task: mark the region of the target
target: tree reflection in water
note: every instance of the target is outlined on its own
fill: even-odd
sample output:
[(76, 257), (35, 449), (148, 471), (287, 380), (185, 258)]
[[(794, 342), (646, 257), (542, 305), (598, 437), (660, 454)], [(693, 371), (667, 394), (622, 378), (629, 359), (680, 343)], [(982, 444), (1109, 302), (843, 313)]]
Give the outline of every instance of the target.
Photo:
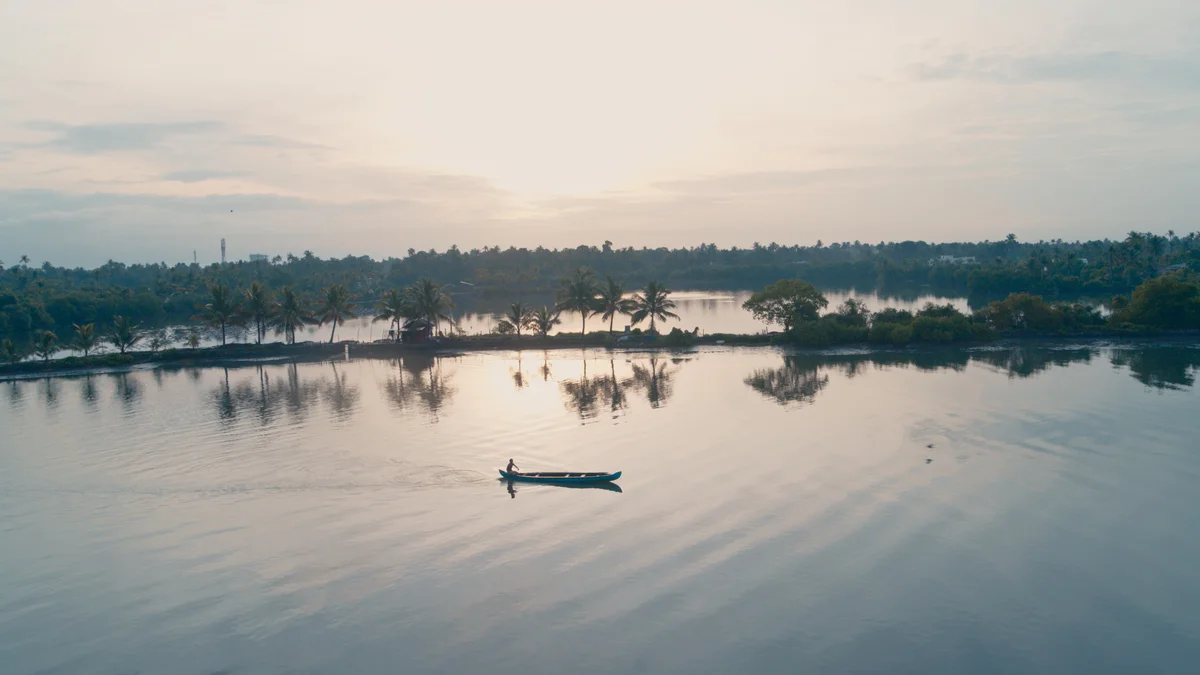
[(98, 393), (95, 382), (95, 377), (90, 374), (86, 374), (82, 380), (80, 387), (80, 397), (86, 409), (91, 410), (95, 409), (98, 399)]
[(231, 389), (230, 385), (228, 368), (223, 368), (223, 378), (221, 383), (211, 395), (217, 409), (218, 417), (223, 421), (232, 421), (236, 420), (237, 414), (237, 409)]
[(605, 395), (610, 405), (610, 410), (615, 418), (618, 412), (626, 407), (627, 399), (625, 391), (628, 385), (628, 380), (624, 381), (618, 379), (615, 370), (615, 360), (610, 358), (610, 375), (606, 383)]
[(510, 368), (510, 372), (515, 388), (519, 391), (525, 388), (527, 384), (522, 367), (522, 360), (521, 356), (522, 352), (518, 351), (517, 354), (517, 363), (515, 369)]
[(971, 360), (987, 365), (1011, 378), (1027, 378), (1055, 367), (1063, 367), (1078, 362), (1086, 363), (1099, 354), (1093, 349), (1039, 349), (1019, 346), (1009, 349), (974, 352)]
[(321, 394), (327, 402), (335, 419), (342, 421), (349, 419), (358, 404), (360, 397), (360, 391), (358, 386), (349, 383), (347, 372), (339, 373), (336, 361), (330, 361), (329, 364), (332, 370), (332, 381), (322, 380)]
[[(280, 413), (285, 412), (293, 421), (301, 421), (307, 418), (318, 401), (325, 402), (332, 417), (339, 421), (350, 419), (357, 408), (361, 395), (359, 386), (351, 383), (349, 374), (339, 370), (336, 363), (329, 362), (331, 377), (302, 378), (298, 364), (290, 363), (283, 367), (283, 377), (272, 377), (273, 368), (262, 365), (245, 368), (223, 367), (217, 386), (210, 392), (209, 397), (218, 418), (227, 423), (233, 423), (244, 413), (252, 413), (260, 426), (268, 426), (277, 420)], [(242, 371), (253, 370), (253, 378), (237, 380), (231, 377), (231, 371)]]
[(587, 371), (587, 362), (586, 358), (583, 362), (582, 378), (564, 381), (559, 385), (566, 398), (567, 407), (578, 414), (580, 418), (584, 420), (595, 417), (601, 389), (599, 383), (593, 378), (589, 378)]
[(122, 373), (115, 373), (110, 376), (114, 379), (114, 395), (117, 400), (121, 402), (126, 411), (131, 411), (141, 398), (141, 386), (136, 377), (127, 372)]
[(393, 409), (402, 412), (409, 410), (416, 403), (433, 416), (436, 422), (438, 412), (450, 402), (457, 390), (450, 385), (451, 376), (443, 372), (441, 361), (445, 358), (426, 354), (404, 356), (391, 362), (395, 368), (382, 385), (385, 396)]
[(819, 392), (829, 384), (829, 375), (821, 372), (820, 368), (811, 364), (802, 363), (796, 357), (786, 356), (782, 367), (771, 369), (757, 369), (745, 378), (744, 382), (753, 389), (781, 404), (797, 403), (802, 404), (813, 402)]
[[(628, 390), (645, 391), (647, 399), (653, 409), (662, 406), (672, 394), (672, 380), (674, 372), (668, 368), (670, 361), (653, 354), (646, 362), (631, 362), (631, 375), (621, 378), (616, 374), (615, 359), (610, 358), (608, 373), (601, 375), (588, 375), (588, 360), (583, 360), (583, 372), (581, 378), (562, 381), (560, 385), (567, 408), (579, 415), (582, 420), (594, 418), (599, 412), (602, 400), (614, 419), (628, 406)], [(681, 363), (683, 359), (672, 359), (675, 364)]]
[(269, 373), (262, 365), (257, 366), (257, 389), (252, 394), (254, 401), (253, 405), (261, 425), (266, 426), (275, 418), (279, 405), (279, 401), (282, 396), (281, 392), (271, 387)]
[(282, 405), (292, 419), (297, 420), (302, 420), (306, 418), (309, 411), (318, 397), (317, 387), (300, 379), (297, 363), (291, 363), (286, 366), (286, 380), (282, 386)]
[[(657, 408), (665, 404), (673, 392), (672, 380), (674, 373), (668, 369), (668, 360), (661, 358), (656, 354), (652, 354), (647, 363), (633, 363), (632, 368), (633, 373), (632, 382), (633, 389), (644, 390), (651, 407)], [(670, 362), (678, 365), (684, 361), (680, 358), (673, 358)]]
[(39, 381), (39, 386), (44, 404), (49, 411), (57, 408), (59, 398), (60, 386), (57, 378), (46, 378)]
[(1171, 346), (1167, 347), (1132, 349), (1114, 349), (1111, 358), (1114, 367), (1127, 367), (1135, 379), (1149, 387), (1162, 390), (1183, 390), (1191, 388), (1195, 383), (1195, 375), (1200, 369), (1200, 348)]
[(1200, 347), (1164, 345), (1114, 349), (1086, 348), (1054, 348), (1021, 346), (999, 349), (968, 350), (962, 349), (940, 349), (848, 354), (796, 354), (784, 356), (784, 364), (781, 368), (755, 370), (743, 381), (750, 387), (782, 404), (812, 402), (829, 384), (829, 371), (837, 371), (849, 377), (865, 372), (868, 365), (878, 369), (914, 367), (926, 371), (946, 370), (961, 371), (973, 363), (1017, 379), (1031, 378), (1054, 368), (1089, 362), (1106, 351), (1114, 367), (1129, 369), (1131, 376), (1148, 386), (1160, 389), (1187, 389), (1195, 385), (1195, 373), (1200, 370)]

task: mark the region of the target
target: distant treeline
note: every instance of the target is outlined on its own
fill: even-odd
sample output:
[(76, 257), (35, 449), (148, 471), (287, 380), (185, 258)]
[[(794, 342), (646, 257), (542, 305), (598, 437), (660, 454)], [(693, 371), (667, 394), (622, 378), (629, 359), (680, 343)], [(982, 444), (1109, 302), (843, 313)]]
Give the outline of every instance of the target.
[(373, 302), (389, 289), (407, 287), (424, 276), (446, 284), (455, 297), (511, 297), (516, 293), (550, 292), (579, 267), (619, 279), (657, 279), (672, 288), (755, 289), (779, 279), (801, 277), (822, 288), (893, 289), (927, 285), (939, 292), (991, 299), (1018, 292), (1064, 297), (1084, 295), (1103, 298), (1128, 292), (1174, 265), (1200, 272), (1200, 232), (1181, 236), (1131, 232), (1125, 240), (1019, 242), (1012, 234), (1000, 241), (933, 244), (917, 241), (867, 243), (841, 242), (811, 246), (755, 245), (750, 248), (721, 249), (712, 244), (680, 249), (616, 248), (610, 243), (562, 250), (488, 247), (463, 252), (455, 246), (444, 252), (410, 250), (404, 258), (373, 259), (368, 256), (322, 259), (312, 254), (276, 256), (271, 260), (208, 265), (159, 263), (127, 265), (113, 260), (95, 269), (56, 267), (48, 261), (33, 267), (27, 257), (0, 262), (0, 335), (27, 342), (38, 330), (68, 330), (73, 324), (104, 323), (117, 314), (147, 325), (187, 320), (207, 304), (213, 284), (246, 289), (253, 281), (273, 289), (289, 287), (301, 296), (315, 297), (332, 285), (343, 285), (360, 301)]
[(874, 312), (852, 297), (829, 313), (820, 313), (829, 305), (825, 297), (810, 283), (797, 279), (781, 280), (752, 295), (742, 306), (767, 324), (776, 324), (783, 329), (776, 337), (777, 341), (811, 347), (823, 347), (842, 344), (870, 343), (902, 346), (912, 343), (945, 343), (990, 340), (1000, 336), (1105, 335), (1159, 334), (1200, 329), (1200, 285), (1190, 280), (1188, 271), (1177, 271), (1145, 281), (1128, 296), (1113, 296), (1111, 315), (1104, 317), (1096, 307), (1075, 302), (1051, 302), (1030, 293), (1014, 293), (967, 315), (951, 304), (939, 305), (929, 303), (915, 312), (888, 307)]

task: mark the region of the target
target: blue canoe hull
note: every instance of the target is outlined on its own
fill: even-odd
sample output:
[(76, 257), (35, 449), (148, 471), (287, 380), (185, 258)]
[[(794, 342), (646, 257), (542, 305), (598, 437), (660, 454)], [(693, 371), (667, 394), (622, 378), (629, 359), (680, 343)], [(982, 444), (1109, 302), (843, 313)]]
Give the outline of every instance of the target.
[(621, 472), (609, 473), (604, 473), (596, 475), (578, 475), (584, 472), (578, 472), (574, 474), (564, 472), (560, 475), (548, 475), (509, 473), (503, 470), (499, 470), (500, 475), (505, 479), (517, 481), (545, 483), (568, 484), (603, 483), (615, 481), (621, 477)]

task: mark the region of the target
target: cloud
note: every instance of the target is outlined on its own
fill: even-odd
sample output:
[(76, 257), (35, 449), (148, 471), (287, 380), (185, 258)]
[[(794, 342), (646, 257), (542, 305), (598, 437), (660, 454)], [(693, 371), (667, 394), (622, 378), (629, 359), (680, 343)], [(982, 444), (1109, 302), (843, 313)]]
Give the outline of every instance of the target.
[(231, 211), (262, 211), (300, 209), (311, 206), (311, 202), (296, 197), (274, 194), (219, 194), (195, 197), (148, 194), (99, 193), (75, 193), (41, 189), (0, 190), (0, 223), (21, 221), (26, 218), (47, 218), (70, 217), (90, 211), (104, 211), (129, 207), (163, 209), (191, 214), (217, 214)]
[(329, 149), (328, 146), (271, 135), (257, 134), (242, 134), (234, 136), (229, 140), (232, 144), (256, 147), (288, 149)]
[(243, 171), (214, 170), (198, 169), (192, 169), (190, 170), (181, 170), (168, 172), (160, 176), (161, 180), (177, 182), (191, 183), (220, 178), (226, 178), (245, 177), (251, 175), (249, 172)]
[(225, 131), (227, 127), (223, 123), (211, 121), (197, 121), (174, 123), (129, 123), (69, 125), (54, 121), (37, 120), (28, 122), (24, 125), (29, 130), (56, 134), (53, 138), (39, 145), (60, 149), (73, 154), (92, 155), (110, 152), (149, 150), (159, 147), (164, 141), (176, 136), (212, 133)]
[(864, 169), (823, 169), (803, 171), (769, 171), (736, 173), (716, 176), (657, 182), (651, 186), (665, 192), (712, 196), (793, 191), (815, 183), (828, 181), (863, 173)]
[(1024, 55), (954, 53), (937, 62), (918, 63), (912, 69), (917, 79), (927, 81), (968, 80), (1001, 84), (1025, 84), (1041, 82), (1124, 82), (1129, 84), (1165, 86), (1200, 90), (1200, 53), (1182, 53), (1164, 57), (1112, 50), (1087, 52), (1067, 52)]

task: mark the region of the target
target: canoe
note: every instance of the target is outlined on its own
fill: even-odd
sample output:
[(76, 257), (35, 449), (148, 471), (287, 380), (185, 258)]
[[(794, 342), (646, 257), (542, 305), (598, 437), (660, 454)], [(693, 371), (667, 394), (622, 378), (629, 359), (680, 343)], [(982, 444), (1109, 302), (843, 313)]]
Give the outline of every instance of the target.
[(504, 479), (531, 482), (558, 483), (599, 483), (615, 481), (620, 478), (621, 472), (610, 473), (606, 472), (538, 472), (510, 473), (503, 470), (498, 471)]

